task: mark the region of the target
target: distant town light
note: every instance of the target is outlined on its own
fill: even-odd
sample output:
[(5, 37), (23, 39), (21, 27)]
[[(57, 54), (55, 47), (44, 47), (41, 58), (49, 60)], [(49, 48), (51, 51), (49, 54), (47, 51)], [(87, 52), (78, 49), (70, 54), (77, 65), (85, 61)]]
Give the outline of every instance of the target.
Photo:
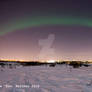
[(51, 63), (55, 63), (57, 61), (53, 60), (49, 60), (46, 62)]

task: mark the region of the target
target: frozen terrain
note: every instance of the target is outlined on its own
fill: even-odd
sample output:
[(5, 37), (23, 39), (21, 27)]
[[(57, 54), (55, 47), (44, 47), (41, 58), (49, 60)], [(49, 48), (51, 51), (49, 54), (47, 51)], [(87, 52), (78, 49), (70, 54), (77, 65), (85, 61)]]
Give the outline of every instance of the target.
[[(20, 66), (16, 68), (10, 69), (6, 67), (2, 70), (0, 70), (0, 92), (92, 92), (92, 66), (87, 67), (73, 68), (69, 66), (61, 65), (60, 67), (59, 65), (55, 67), (43, 66), (36, 66), (24, 67)], [(15, 86), (18, 85), (22, 85), (19, 88)], [(27, 86), (28, 87), (23, 87), (23, 85)], [(12, 87), (9, 87), (9, 85), (12, 85)]]

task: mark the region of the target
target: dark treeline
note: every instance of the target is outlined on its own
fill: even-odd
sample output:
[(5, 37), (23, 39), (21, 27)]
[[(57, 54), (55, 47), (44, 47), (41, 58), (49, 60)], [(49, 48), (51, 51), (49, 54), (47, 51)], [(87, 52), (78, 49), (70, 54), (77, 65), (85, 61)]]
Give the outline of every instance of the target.
[(46, 63), (35, 61), (31, 62), (33, 61), (29, 62), (24, 61), (26, 62), (12, 61), (4, 61), (0, 60), (0, 67), (3, 68), (6, 66), (12, 69), (12, 68), (16, 68), (16, 66), (21, 66), (25, 67), (28, 66), (41, 66), (45, 65), (43, 66), (55, 67), (57, 65), (68, 65), (73, 67), (74, 68), (78, 68), (82, 66), (83, 66), (87, 67), (91, 65), (87, 62), (77, 61), (65, 61), (52, 63)]

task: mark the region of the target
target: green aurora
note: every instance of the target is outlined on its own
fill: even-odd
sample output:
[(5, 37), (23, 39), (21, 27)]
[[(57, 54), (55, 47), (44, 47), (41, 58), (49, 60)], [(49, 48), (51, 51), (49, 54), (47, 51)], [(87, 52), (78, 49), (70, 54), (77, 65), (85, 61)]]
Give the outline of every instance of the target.
[(11, 19), (9, 23), (7, 23), (0, 28), (1, 29), (0, 34), (0, 35), (4, 35), (10, 32), (12, 32), (18, 30), (27, 28), (32, 27), (37, 27), (49, 25), (59, 25), (74, 26), (74, 25), (81, 26), (92, 27), (92, 19), (86, 18), (82, 17), (84, 18), (72, 17), (61, 17), (51, 16), (47, 17), (43, 16), (42, 17), (38, 17), (24, 18), (19, 18), (21, 19), (16, 18), (18, 19), (11, 21)]

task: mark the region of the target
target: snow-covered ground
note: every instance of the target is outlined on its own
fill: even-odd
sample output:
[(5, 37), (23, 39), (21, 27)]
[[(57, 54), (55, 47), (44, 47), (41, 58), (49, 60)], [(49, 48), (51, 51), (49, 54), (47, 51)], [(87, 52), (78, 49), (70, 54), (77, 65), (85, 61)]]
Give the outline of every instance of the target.
[[(69, 66), (61, 65), (60, 67), (59, 65), (55, 67), (43, 66), (38, 66), (22, 67), (22, 66), (15, 68), (17, 69), (13, 68), (14, 69), (4, 68), (4, 69), (0, 71), (0, 92), (92, 92), (92, 66), (87, 67), (73, 68)], [(15, 86), (20, 86), (19, 88)], [(10, 86), (12, 87), (9, 87)], [(23, 87), (24, 86), (26, 87)]]

